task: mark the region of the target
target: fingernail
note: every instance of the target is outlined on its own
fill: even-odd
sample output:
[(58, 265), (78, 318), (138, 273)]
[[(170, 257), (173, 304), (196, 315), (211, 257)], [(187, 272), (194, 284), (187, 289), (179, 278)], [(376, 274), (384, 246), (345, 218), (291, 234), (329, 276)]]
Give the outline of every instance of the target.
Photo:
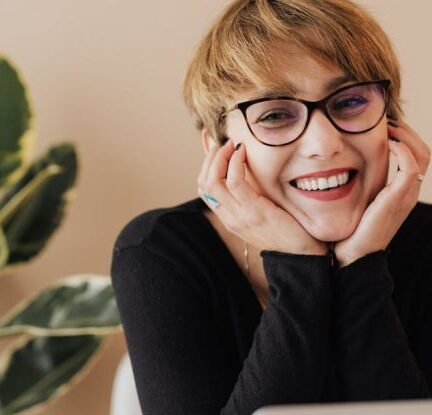
[(220, 147), (223, 147), (227, 145), (231, 140), (229, 137), (225, 136), (223, 136), (221, 141), (220, 143)]
[(395, 122), (391, 121), (387, 121), (388, 124), (394, 127), (398, 127), (399, 125)]
[(239, 148), (240, 148), (242, 143), (241, 142), (239, 143), (235, 146), (235, 151), (239, 150)]
[(400, 139), (396, 137), (389, 137), (389, 139), (396, 142), (400, 142)]

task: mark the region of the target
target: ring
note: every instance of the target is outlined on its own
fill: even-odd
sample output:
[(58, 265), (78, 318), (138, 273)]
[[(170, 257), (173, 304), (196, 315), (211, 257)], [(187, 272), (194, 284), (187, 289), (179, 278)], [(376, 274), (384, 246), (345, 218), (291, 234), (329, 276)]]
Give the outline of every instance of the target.
[(425, 176), (423, 174), (419, 173), (417, 177), (418, 182), (419, 181), (423, 181)]
[(204, 192), (203, 196), (211, 208), (213, 209), (219, 206), (220, 204), (214, 197), (209, 194), (205, 193)]

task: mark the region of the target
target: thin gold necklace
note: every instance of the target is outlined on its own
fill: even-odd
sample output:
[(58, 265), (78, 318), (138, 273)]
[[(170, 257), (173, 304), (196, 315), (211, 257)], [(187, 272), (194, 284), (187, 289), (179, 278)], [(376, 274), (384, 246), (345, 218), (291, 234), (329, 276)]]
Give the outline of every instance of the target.
[(242, 241), (244, 242), (244, 265), (247, 276), (249, 277), (249, 267), (248, 258), (249, 254), (248, 249), (248, 245), (246, 241)]
[(255, 293), (256, 296), (263, 309), (266, 309), (268, 300), (267, 297), (262, 298), (255, 289), (253, 284), (250, 278), (249, 269), (249, 264), (248, 257), (249, 259), (248, 243), (245, 241), (243, 241), (244, 247), (244, 266), (249, 283), (251, 287)]

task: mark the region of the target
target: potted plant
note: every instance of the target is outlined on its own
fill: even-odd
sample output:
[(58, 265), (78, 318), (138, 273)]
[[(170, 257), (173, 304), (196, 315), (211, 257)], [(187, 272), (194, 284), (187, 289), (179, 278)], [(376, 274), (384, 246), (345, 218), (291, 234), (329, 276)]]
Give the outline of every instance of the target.
[[(120, 321), (109, 277), (88, 274), (83, 274), (64, 278), (21, 302), (0, 318), (0, 338), (15, 335), (12, 345), (0, 356), (0, 415), (17, 414), (32, 409), (42, 409), (48, 402), (64, 393), (86, 373), (100, 348), (105, 336), (121, 330)], [(34, 117), (25, 85), (15, 68), (6, 57), (0, 55), (0, 300), (5, 293), (1, 291), (1, 278), (8, 274), (7, 278), (12, 278), (15, 267), (27, 264), (41, 252), (60, 225), (71, 197), (77, 174), (77, 153), (73, 143), (61, 143), (50, 148), (41, 156), (32, 162), (32, 150), (35, 138)]]

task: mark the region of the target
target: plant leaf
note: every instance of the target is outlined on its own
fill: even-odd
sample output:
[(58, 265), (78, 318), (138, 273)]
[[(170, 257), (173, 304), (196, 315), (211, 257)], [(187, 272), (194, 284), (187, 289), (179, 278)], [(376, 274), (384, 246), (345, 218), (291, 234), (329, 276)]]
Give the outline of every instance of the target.
[(0, 269), (7, 263), (9, 256), (9, 249), (6, 237), (4, 233), (3, 229), (0, 224)]
[(22, 178), (8, 190), (0, 201), (0, 223), (3, 227), (9, 246), (9, 254), (8, 265), (15, 265), (27, 261), (39, 253), (47, 243), (50, 237), (60, 224), (65, 212), (65, 207), (69, 189), (74, 185), (77, 172), (77, 155), (73, 144), (65, 143), (53, 147), (42, 157), (31, 164)]
[(27, 340), (22, 344), (17, 344), (7, 355), (0, 369), (0, 415), (8, 415), (17, 414), (27, 409), (52, 399), (66, 392), (72, 381), (86, 366), (101, 344), (101, 338), (97, 336), (85, 335), (87, 336), (40, 337)]
[(106, 277), (85, 274), (65, 278), (51, 287), (44, 290), (32, 298), (23, 301), (4, 317), (0, 325), (0, 337), (20, 333), (27, 333), (38, 336), (43, 335), (55, 336), (62, 335), (75, 335), (92, 334), (103, 335), (121, 331), (121, 323), (110, 279)]
[(31, 150), (34, 144), (34, 119), (29, 101), (24, 84), (17, 71), (5, 56), (0, 56), (0, 187), (16, 180), (22, 173), (21, 168), (30, 157)]

